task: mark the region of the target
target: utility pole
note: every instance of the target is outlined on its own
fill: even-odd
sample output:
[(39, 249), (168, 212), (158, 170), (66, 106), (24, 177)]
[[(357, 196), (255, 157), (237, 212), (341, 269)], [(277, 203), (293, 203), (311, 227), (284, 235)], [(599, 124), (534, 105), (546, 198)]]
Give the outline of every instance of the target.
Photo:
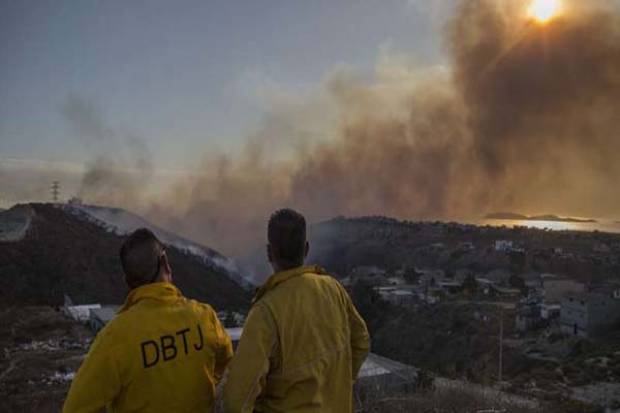
[(51, 192), (54, 203), (58, 203), (60, 191), (60, 185), (59, 181), (53, 181), (51, 188)]
[(498, 379), (500, 386), (502, 381), (503, 359), (503, 307), (500, 306), (500, 323), (499, 344), (499, 366)]

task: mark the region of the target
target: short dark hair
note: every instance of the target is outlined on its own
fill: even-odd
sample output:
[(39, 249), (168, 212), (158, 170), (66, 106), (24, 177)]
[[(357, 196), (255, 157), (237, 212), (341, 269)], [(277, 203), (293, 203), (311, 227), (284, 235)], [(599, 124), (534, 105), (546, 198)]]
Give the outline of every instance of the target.
[(278, 210), (271, 215), (268, 226), (268, 241), (274, 250), (278, 260), (289, 265), (301, 265), (304, 259), (306, 240), (306, 221), (303, 215), (291, 209), (286, 208)]
[(128, 285), (133, 288), (151, 282), (156, 275), (159, 265), (160, 258), (165, 249), (164, 244), (157, 238), (153, 232), (145, 228), (141, 228), (130, 234), (123, 244), (120, 250), (120, 257), (122, 266), (126, 279)]

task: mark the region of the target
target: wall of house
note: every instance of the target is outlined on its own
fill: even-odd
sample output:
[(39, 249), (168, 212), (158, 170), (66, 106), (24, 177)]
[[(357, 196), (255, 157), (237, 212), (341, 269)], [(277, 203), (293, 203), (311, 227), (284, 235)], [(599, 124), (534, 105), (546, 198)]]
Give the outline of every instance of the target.
[(573, 335), (575, 333), (580, 336), (587, 336), (588, 332), (588, 307), (585, 297), (566, 296), (562, 301), (562, 305), (560, 319), (561, 328), (564, 333)]
[(597, 335), (605, 332), (620, 320), (620, 300), (612, 298), (612, 296), (598, 295), (592, 295), (588, 307), (588, 331), (590, 335)]

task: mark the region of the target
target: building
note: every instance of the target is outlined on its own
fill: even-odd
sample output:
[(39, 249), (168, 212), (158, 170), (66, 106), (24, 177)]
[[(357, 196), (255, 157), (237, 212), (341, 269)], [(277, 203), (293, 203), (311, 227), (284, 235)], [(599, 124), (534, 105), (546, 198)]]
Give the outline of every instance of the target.
[(88, 322), (90, 315), (90, 311), (94, 309), (100, 309), (102, 305), (98, 304), (93, 304), (75, 305), (73, 301), (69, 296), (65, 294), (64, 299), (63, 311), (65, 315), (79, 322)]
[(490, 286), (490, 290), (489, 294), (496, 297), (509, 298), (516, 299), (522, 295), (522, 291), (517, 288), (511, 288), (498, 286), (497, 284), (493, 284)]
[(105, 306), (100, 306), (99, 308), (95, 308), (91, 309), (89, 313), (88, 324), (91, 329), (94, 333), (98, 333), (105, 325), (115, 317), (117, 313), (121, 306), (115, 305), (107, 305)]
[(235, 327), (233, 328), (226, 328), (226, 331), (229, 335), (233, 344), (233, 347), (235, 350), (241, 338), (243, 330), (243, 327)]
[(388, 277), (387, 280), (387, 284), (390, 285), (403, 285), (407, 283), (403, 277), (393, 276), (395, 277)]
[(606, 294), (600, 293), (569, 293), (563, 298), (561, 303), (560, 322), (561, 330), (568, 334), (584, 337), (590, 337), (598, 335), (607, 331), (620, 321), (620, 299), (614, 298), (613, 291)]
[(414, 304), (416, 298), (416, 294), (410, 290), (397, 288), (393, 289), (384, 290), (382, 289), (378, 291), (381, 298), (389, 302), (394, 305), (401, 306), (410, 306)]
[(523, 305), (519, 305), (517, 308), (517, 312), (515, 322), (515, 326), (518, 331), (522, 332), (526, 332), (530, 330), (542, 326), (542, 320), (540, 306), (535, 303), (528, 303)]
[(359, 281), (362, 281), (370, 285), (376, 286), (377, 285), (387, 285), (387, 274), (386, 270), (377, 267), (371, 266), (360, 266), (353, 269), (348, 275), (348, 280), (349, 286), (353, 285)]
[(415, 389), (418, 381), (419, 374), (417, 369), (413, 367), (372, 353), (370, 353), (361, 368), (355, 383), (354, 392), (358, 401), (362, 401), (377, 397), (384, 397), (390, 394), (412, 393)]
[(461, 242), (460, 244), (459, 242), (457, 249), (461, 251), (468, 252), (475, 251), (476, 247), (475, 246), (472, 242)]
[(395, 305), (404, 306), (409, 306), (413, 304), (417, 296), (416, 292), (419, 287), (408, 284), (401, 284), (403, 285), (387, 286), (380, 286), (374, 288), (381, 298)]
[(569, 294), (585, 292), (585, 285), (576, 281), (560, 276), (552, 274), (541, 274), (543, 295), (546, 303), (560, 303), (563, 297)]
[(518, 274), (518, 277), (522, 279), (524, 283), (527, 288), (532, 290), (537, 289), (542, 289), (543, 285), (542, 280), (540, 273), (533, 271), (529, 271)]
[(593, 246), (593, 252), (598, 253), (604, 253), (602, 254), (610, 253), (611, 251), (611, 247), (604, 243), (598, 243)]
[(450, 280), (444, 280), (437, 283), (437, 287), (441, 288), (445, 293), (450, 294), (456, 294), (462, 291), (463, 289), (463, 283), (462, 281)]
[(421, 270), (416, 268), (416, 272), (420, 275), (418, 281), (420, 285), (427, 287), (434, 287), (437, 282), (444, 280), (446, 276), (444, 271), (440, 269), (425, 269)]
[(503, 268), (499, 268), (490, 271), (485, 274), (484, 277), (485, 278), (492, 281), (496, 284), (501, 285), (508, 285), (512, 274), (510, 270)]
[(552, 320), (557, 319), (560, 317), (561, 311), (561, 305), (559, 304), (552, 304), (543, 303), (541, 306), (540, 310), (541, 314), (541, 318), (545, 320)]
[(478, 287), (485, 295), (489, 295), (491, 291), (492, 286), (495, 284), (493, 281), (483, 277), (476, 277), (475, 280)]
[(386, 270), (375, 266), (358, 266), (351, 271), (352, 275), (356, 278), (362, 278), (379, 276), (384, 277), (386, 276)]
[(496, 240), (494, 244), (494, 247), (495, 251), (502, 252), (508, 252), (512, 250), (514, 245), (513, 241), (505, 240)]
[(217, 316), (220, 321), (227, 327), (238, 327), (243, 325), (245, 321), (246, 317), (244, 314), (237, 312), (228, 310), (230, 311), (221, 311), (217, 312)]

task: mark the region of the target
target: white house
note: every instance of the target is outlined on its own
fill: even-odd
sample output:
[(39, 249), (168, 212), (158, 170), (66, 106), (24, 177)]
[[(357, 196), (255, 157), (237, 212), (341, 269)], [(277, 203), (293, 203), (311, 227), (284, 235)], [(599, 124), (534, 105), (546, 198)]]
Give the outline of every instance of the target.
[(496, 240), (494, 244), (494, 246), (495, 250), (501, 252), (505, 252), (509, 251), (513, 249), (513, 241), (507, 240)]

